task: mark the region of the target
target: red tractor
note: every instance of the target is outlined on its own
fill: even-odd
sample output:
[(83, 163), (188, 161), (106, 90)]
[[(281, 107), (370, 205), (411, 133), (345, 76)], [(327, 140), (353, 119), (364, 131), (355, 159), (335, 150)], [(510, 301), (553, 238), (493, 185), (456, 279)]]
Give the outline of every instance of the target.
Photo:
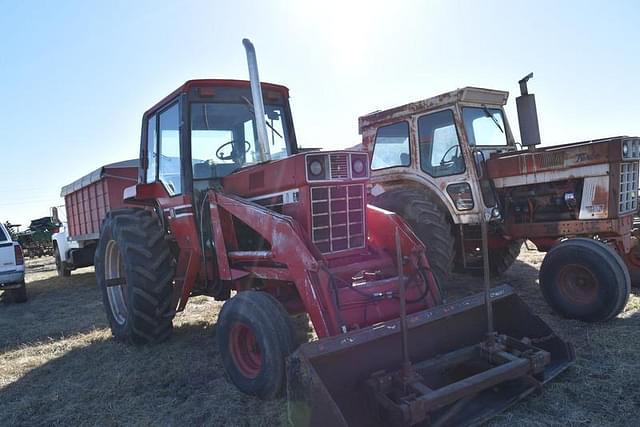
[[(301, 346), (289, 367), (291, 395), (293, 418), (306, 404), (319, 405), (309, 394), (309, 383), (299, 384), (303, 371), (330, 395), (323, 405), (337, 398), (331, 388), (343, 380), (356, 381), (341, 388), (344, 393), (364, 386), (368, 392), (353, 398), (359, 409), (365, 395), (374, 398), (405, 393), (409, 386), (418, 391), (381, 407), (375, 419), (365, 412), (342, 409), (327, 414), (325, 407), (304, 412), (311, 419), (383, 424), (392, 417), (405, 425), (445, 415), (459, 412), (458, 400), (495, 399), (479, 413), (474, 405), (466, 417), (470, 420), (502, 409), (505, 395), (513, 398), (557, 375), (572, 358), (571, 348), (554, 335), (546, 325), (525, 310), (510, 313), (519, 302), (507, 286), (490, 294), (497, 332), (488, 338), (481, 322), (485, 315), (482, 294), (469, 301), (444, 307), (422, 244), (398, 215), (366, 204), (370, 162), (366, 153), (345, 151), (299, 152), (288, 100), (287, 87), (259, 82), (253, 46), (245, 40), (251, 81), (223, 80), (189, 80), (143, 115), (138, 184), (123, 191), (125, 202), (141, 207), (114, 210), (105, 217), (95, 258), (96, 274), (113, 334), (120, 340), (135, 343), (156, 343), (169, 338), (175, 313), (184, 309), (190, 296), (205, 295), (226, 301), (217, 320), (216, 338), (221, 359), (230, 380), (243, 392), (268, 399), (280, 394), (286, 381), (285, 360), (297, 348), (289, 315), (307, 312), (320, 341)], [(308, 368), (321, 357), (358, 354), (361, 362), (353, 360), (339, 368), (358, 372), (358, 380), (346, 373), (340, 379), (314, 375)], [(454, 361), (469, 368), (449, 377), (442, 372), (427, 386), (433, 366), (411, 367), (415, 363), (463, 348), (468, 349)], [(381, 355), (367, 361), (373, 355), (358, 349), (363, 339)], [(383, 368), (394, 378), (401, 364), (403, 376), (384, 384)], [(438, 401), (419, 397), (438, 386)], [(432, 341), (449, 327), (454, 333), (440, 343)], [(408, 402), (416, 408), (408, 418), (404, 415)]]
[(418, 237), (428, 244), (427, 252), (432, 268), (438, 277), (444, 278), (453, 272), (482, 272), (481, 223), (488, 222), (489, 269), (494, 277), (504, 273), (516, 259), (524, 241), (531, 241), (539, 251), (546, 253), (539, 275), (543, 296), (554, 311), (563, 316), (590, 322), (605, 321), (616, 317), (624, 308), (629, 296), (632, 278), (640, 286), (640, 228), (634, 221), (638, 208), (638, 184), (640, 164), (640, 137), (617, 137), (539, 148), (540, 137), (535, 99), (526, 86), (531, 74), (519, 81), (521, 93), (516, 99), (522, 146), (515, 140), (503, 109), (509, 92), (469, 87), (360, 117), (359, 121), (362, 145), (371, 154), (371, 204), (399, 213), (410, 225)]

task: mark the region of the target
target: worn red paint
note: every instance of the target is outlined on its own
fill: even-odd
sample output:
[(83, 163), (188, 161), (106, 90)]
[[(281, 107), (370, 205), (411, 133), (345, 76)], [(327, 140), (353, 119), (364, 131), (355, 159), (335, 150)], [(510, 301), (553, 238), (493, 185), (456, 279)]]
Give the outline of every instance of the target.
[(99, 234), (102, 221), (109, 211), (127, 206), (122, 197), (123, 190), (133, 184), (136, 180), (138, 169), (135, 161), (127, 161), (104, 166), (73, 183), (64, 187), (61, 195), (64, 197), (68, 223), (68, 237), (75, 240), (97, 239)]
[[(630, 238), (638, 233), (631, 220), (638, 209), (621, 209), (622, 176), (640, 159), (640, 139), (621, 136), (525, 150), (518, 150), (505, 114), (504, 131), (507, 144), (499, 147), (477, 147), (469, 145), (462, 113), (464, 107), (488, 107), (502, 110), (508, 96), (507, 92), (475, 88), (463, 88), (434, 97), (366, 115), (359, 118), (359, 130), (362, 135), (362, 147), (373, 155), (376, 133), (380, 127), (406, 121), (410, 126), (410, 150), (412, 162), (407, 166), (388, 168), (372, 172), (372, 184), (381, 188), (378, 193), (415, 189), (423, 192), (449, 211), (451, 221), (459, 226), (458, 244), (466, 249), (465, 253), (475, 250), (476, 242), (462, 241), (463, 228), (478, 226), (484, 209), (479, 193), (487, 201), (476, 172), (473, 150), (482, 149), (487, 157), (482, 178), (492, 188), (500, 216), (495, 218), (489, 243), (490, 249), (497, 249), (514, 240), (530, 239), (542, 250), (548, 250), (564, 238), (579, 237), (597, 237), (609, 243), (625, 259), (630, 269), (637, 269), (637, 263), (629, 255), (639, 240)], [(432, 177), (421, 169), (417, 121), (421, 116), (443, 110), (452, 111), (466, 170), (451, 176)], [(463, 181), (469, 184), (474, 198), (474, 208), (467, 210), (458, 210), (446, 192), (447, 185)]]

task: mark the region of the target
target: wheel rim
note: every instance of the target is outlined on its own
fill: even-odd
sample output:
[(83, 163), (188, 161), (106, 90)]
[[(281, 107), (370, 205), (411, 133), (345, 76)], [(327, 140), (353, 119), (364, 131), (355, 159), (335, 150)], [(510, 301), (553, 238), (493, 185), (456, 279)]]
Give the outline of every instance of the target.
[(562, 267), (558, 276), (558, 286), (560, 291), (564, 297), (574, 304), (583, 305), (587, 305), (596, 301), (598, 297), (598, 293), (599, 283), (591, 271), (583, 266), (576, 264), (569, 264)]
[(124, 273), (124, 265), (117, 241), (111, 240), (106, 244), (105, 257), (105, 281), (116, 279), (120, 279), (119, 285), (107, 286), (106, 290), (111, 312), (115, 321), (121, 326), (126, 322), (128, 310), (127, 308), (126, 291), (127, 284)]
[(230, 334), (230, 352), (235, 364), (243, 375), (248, 378), (256, 378), (261, 370), (262, 364), (262, 355), (254, 332), (247, 326), (238, 322), (232, 328)]

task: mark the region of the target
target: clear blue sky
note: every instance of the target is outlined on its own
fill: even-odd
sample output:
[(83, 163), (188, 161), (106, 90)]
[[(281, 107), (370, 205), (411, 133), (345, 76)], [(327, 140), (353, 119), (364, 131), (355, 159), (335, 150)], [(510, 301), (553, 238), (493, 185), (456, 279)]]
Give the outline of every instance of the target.
[(514, 101), (518, 79), (534, 70), (531, 90), (536, 93), (544, 144), (552, 144), (623, 134), (640, 135), (640, 37), (637, 26), (640, 15), (640, 2), (564, 1), (316, 1), (108, 1), (0, 1), (0, 159), (0, 220), (27, 223), (32, 218), (47, 215), (49, 206), (60, 204), (59, 188), (105, 163), (137, 157), (141, 115), (147, 108), (189, 78), (248, 78), (241, 38), (250, 37), (256, 46), (262, 80), (289, 86), (298, 139), (302, 146), (346, 147), (358, 144), (357, 117), (373, 110), (386, 108), (468, 85), (510, 90), (508, 114), (517, 133)]

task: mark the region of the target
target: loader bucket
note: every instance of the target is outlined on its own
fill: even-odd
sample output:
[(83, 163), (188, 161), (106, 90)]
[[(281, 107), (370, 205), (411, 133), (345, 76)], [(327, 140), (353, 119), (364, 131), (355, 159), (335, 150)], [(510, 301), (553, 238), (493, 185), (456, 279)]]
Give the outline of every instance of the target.
[(287, 361), (287, 390), (289, 423), (295, 426), (376, 426), (399, 425), (452, 426), (480, 424), (536, 390), (564, 370), (574, 359), (573, 347), (554, 334), (547, 324), (534, 314), (508, 285), (492, 288), (491, 293), (497, 337), (487, 346), (484, 294), (474, 295), (460, 300), (408, 315), (408, 353), (411, 364), (410, 373), (402, 368), (400, 320), (397, 319), (302, 345)]

